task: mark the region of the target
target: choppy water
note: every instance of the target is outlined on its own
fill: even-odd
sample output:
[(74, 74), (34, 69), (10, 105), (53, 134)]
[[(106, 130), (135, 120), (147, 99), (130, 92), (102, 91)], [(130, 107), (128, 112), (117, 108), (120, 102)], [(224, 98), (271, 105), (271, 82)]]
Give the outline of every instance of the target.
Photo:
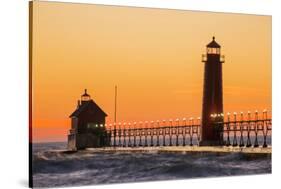
[(251, 155), (236, 153), (188, 153), (184, 154), (176, 153), (115, 153), (95, 153), (82, 151), (77, 153), (67, 154), (59, 152), (49, 151), (52, 150), (61, 150), (66, 148), (66, 143), (42, 143), (33, 145), (33, 173), (34, 187), (45, 187), (72, 186), (96, 184), (118, 183), (147, 181), (166, 180), (205, 177), (225, 176), (236, 175), (260, 174), (271, 173), (271, 155)]

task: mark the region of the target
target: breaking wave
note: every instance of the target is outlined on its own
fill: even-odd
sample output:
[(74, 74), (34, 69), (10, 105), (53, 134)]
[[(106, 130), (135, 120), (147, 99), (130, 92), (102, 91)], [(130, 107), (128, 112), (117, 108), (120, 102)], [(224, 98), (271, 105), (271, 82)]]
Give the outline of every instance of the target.
[(253, 155), (238, 153), (187, 153), (183, 154), (179, 153), (157, 153), (153, 152), (137, 153), (112, 153), (84, 151), (73, 153), (66, 153), (61, 150), (65, 148), (65, 143), (57, 143), (53, 144), (35, 144), (33, 154), (33, 171), (34, 187), (72, 186), (96, 184), (118, 183), (163, 180), (180, 179), (200, 177), (209, 177), (235, 175), (258, 174), (271, 173), (271, 155)]

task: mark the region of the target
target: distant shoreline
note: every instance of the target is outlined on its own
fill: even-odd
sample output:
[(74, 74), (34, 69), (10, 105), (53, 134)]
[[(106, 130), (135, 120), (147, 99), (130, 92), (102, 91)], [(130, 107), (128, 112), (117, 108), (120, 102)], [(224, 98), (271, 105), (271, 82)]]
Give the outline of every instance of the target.
[(59, 143), (67, 143), (67, 141), (52, 141), (50, 142), (30, 142), (33, 144), (46, 144)]

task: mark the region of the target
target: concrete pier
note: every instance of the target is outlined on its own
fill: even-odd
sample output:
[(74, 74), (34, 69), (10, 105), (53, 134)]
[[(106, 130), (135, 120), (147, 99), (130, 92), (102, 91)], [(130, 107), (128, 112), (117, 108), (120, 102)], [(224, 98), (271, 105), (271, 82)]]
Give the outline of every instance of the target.
[(270, 147), (265, 148), (259, 147), (256, 148), (252, 147), (228, 147), (224, 146), (220, 147), (216, 146), (191, 146), (179, 147), (174, 146), (170, 147), (133, 147), (135, 148), (129, 147), (118, 147), (92, 148), (88, 148), (84, 151), (95, 152), (122, 152), (126, 153), (133, 152), (131, 153), (137, 152), (141, 152), (168, 153), (183, 153), (200, 152), (204, 152), (225, 153), (238, 153), (259, 154), (271, 154), (272, 152), (272, 148)]

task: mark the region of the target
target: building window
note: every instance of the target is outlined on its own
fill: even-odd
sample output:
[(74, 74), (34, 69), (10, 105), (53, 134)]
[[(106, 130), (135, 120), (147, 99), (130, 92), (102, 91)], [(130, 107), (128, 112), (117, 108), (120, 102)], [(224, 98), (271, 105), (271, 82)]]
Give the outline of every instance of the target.
[(97, 128), (98, 124), (92, 123), (87, 123), (87, 127), (88, 129), (92, 129)]

